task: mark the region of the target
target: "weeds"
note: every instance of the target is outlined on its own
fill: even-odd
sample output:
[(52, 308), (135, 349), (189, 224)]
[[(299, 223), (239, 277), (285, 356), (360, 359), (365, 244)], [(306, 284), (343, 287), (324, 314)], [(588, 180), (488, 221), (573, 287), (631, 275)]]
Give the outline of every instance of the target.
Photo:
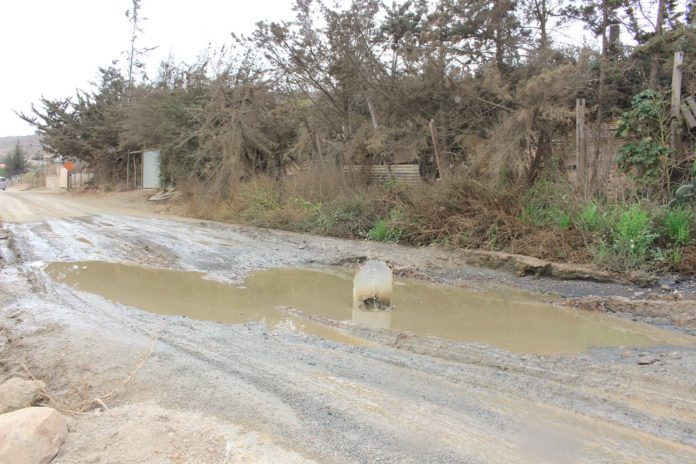
[(309, 170), (298, 172), (280, 181), (268, 176), (256, 176), (247, 181), (236, 184), (233, 188), (230, 200), (217, 206), (217, 211), (203, 211), (205, 216), (220, 219), (240, 222), (260, 227), (282, 229), (348, 238), (366, 238), (369, 230), (379, 219), (385, 216), (388, 210), (386, 203), (380, 200), (380, 193), (369, 189), (362, 178), (345, 176), (334, 166), (318, 165)]
[(680, 247), (676, 247), (671, 250), (670, 249), (669, 258), (669, 262), (672, 266), (676, 266), (680, 264), (683, 260), (683, 249)]
[(590, 202), (582, 209), (575, 220), (575, 224), (579, 227), (589, 232), (595, 232), (601, 230), (605, 225), (605, 217), (596, 203)]
[(389, 213), (389, 217), (378, 221), (368, 232), (368, 237), (372, 240), (384, 242), (398, 242), (403, 233), (403, 229), (398, 225), (403, 219), (403, 213), (398, 209), (392, 209)]
[(570, 213), (560, 210), (554, 210), (551, 217), (554, 223), (559, 227), (563, 229), (567, 229), (571, 226), (572, 220)]
[(540, 181), (524, 196), (525, 207), (522, 211), (520, 218), (525, 223), (537, 226), (552, 225), (562, 229), (567, 229), (571, 227), (573, 223), (571, 192), (568, 185), (563, 184), (559, 185), (546, 181)]
[(643, 210), (639, 205), (633, 205), (620, 213), (614, 229), (614, 240), (633, 255), (638, 257), (642, 257), (647, 255), (650, 246), (657, 236), (652, 230), (651, 219), (647, 211)]
[(694, 223), (694, 215), (693, 210), (687, 207), (676, 207), (667, 210), (664, 217), (664, 226), (668, 237), (676, 246), (684, 246), (689, 244), (691, 240)]
[(385, 185), (368, 185), (363, 178), (345, 175), (333, 166), (319, 165), (279, 180), (265, 176), (258, 176), (233, 187), (230, 200), (205, 213), (209, 217), (246, 223), (252, 225), (348, 238), (368, 238), (375, 241), (423, 245), (439, 243), (457, 247), (507, 251), (548, 259), (575, 262), (592, 262), (605, 269), (622, 272), (638, 270), (649, 271), (663, 267), (679, 268), (690, 262), (694, 231), (694, 212), (690, 209), (675, 208), (666, 210), (650, 203), (634, 204), (594, 201), (580, 205), (568, 184), (541, 181), (530, 190), (524, 191), (513, 186), (501, 188), (479, 183), (463, 175), (454, 175), (435, 184), (423, 184), (417, 187), (391, 182)]

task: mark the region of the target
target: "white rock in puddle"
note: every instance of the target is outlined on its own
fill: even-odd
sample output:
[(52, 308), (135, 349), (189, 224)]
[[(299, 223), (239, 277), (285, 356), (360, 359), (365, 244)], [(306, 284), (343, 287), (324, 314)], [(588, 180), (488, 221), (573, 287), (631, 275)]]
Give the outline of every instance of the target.
[(43, 398), (42, 390), (46, 387), (42, 381), (25, 380), (17, 377), (12, 377), (0, 385), (0, 414), (2, 414), (34, 405), (38, 401)]
[(25, 464), (47, 464), (52, 461), (60, 449), (67, 436), (68, 430), (65, 418), (54, 409), (46, 407), (31, 407), (0, 415), (0, 463)]
[(384, 262), (372, 260), (363, 264), (354, 278), (353, 299), (353, 307), (357, 309), (387, 309), (391, 307), (393, 292), (393, 278), (391, 269)]

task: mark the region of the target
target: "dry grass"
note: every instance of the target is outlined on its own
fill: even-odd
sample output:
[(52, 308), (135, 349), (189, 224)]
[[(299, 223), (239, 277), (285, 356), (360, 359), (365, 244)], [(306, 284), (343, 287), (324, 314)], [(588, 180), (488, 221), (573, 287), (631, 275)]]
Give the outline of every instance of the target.
[(469, 179), (462, 175), (458, 175), (431, 185), (425, 184), (399, 195), (397, 206), (403, 210), (404, 239), (413, 244), (445, 243), (455, 246), (467, 248), (503, 248), (511, 243), (522, 231), (522, 226), (518, 218), (520, 206), (514, 191), (503, 191)]
[(696, 276), (696, 245), (691, 245), (682, 249), (683, 256), (682, 260), (676, 265), (674, 266), (674, 270), (685, 275)]
[(402, 243), (421, 245), (440, 243), (457, 247), (508, 251), (547, 259), (586, 263), (592, 260), (581, 233), (573, 228), (563, 229), (556, 227), (531, 225), (521, 220), (524, 191), (522, 187), (499, 188), (478, 182), (463, 174), (456, 174), (445, 180), (413, 186), (403, 184), (369, 185), (363, 177), (346, 175), (333, 165), (320, 164), (294, 173), (279, 181), (269, 176), (259, 176), (233, 187), (229, 198), (223, 201), (205, 195), (204, 190), (191, 193), (191, 213), (196, 216), (221, 221), (239, 222), (256, 226), (350, 238), (365, 238), (378, 221), (387, 221), (391, 230), (397, 230)]
[(592, 262), (593, 257), (590, 249), (587, 245), (582, 232), (575, 227), (564, 229), (549, 227), (540, 227), (526, 226), (524, 233), (519, 235), (510, 245), (509, 251), (513, 253), (536, 257), (549, 260), (571, 263), (586, 264)]
[[(623, 270), (611, 253), (617, 248), (610, 239), (618, 225), (617, 221), (632, 203), (597, 203), (597, 219), (601, 224), (589, 227), (583, 218), (584, 211), (590, 206), (579, 197), (569, 183), (556, 180), (539, 181), (531, 189), (523, 185), (511, 185), (503, 188), (476, 181), (463, 173), (455, 174), (444, 180), (413, 186), (403, 184), (369, 185), (363, 178), (347, 176), (335, 167), (324, 163), (279, 179), (261, 175), (231, 187), (229, 198), (222, 200), (206, 197), (202, 190), (193, 197), (198, 216), (221, 221), (239, 222), (256, 226), (340, 237), (393, 241), (420, 246), (436, 243), (462, 248), (494, 250), (526, 255), (554, 261), (587, 264), (592, 262), (611, 270)], [(693, 247), (684, 247), (682, 261), (675, 270), (692, 273), (696, 254)], [(666, 265), (655, 253), (649, 253), (636, 264), (647, 269)], [(671, 245), (663, 240), (654, 249), (669, 250)], [(649, 211), (655, 221), (660, 208), (655, 206)]]
[(384, 202), (379, 199), (379, 190), (367, 185), (364, 179), (359, 176), (347, 175), (333, 165), (323, 163), (291, 174), (280, 180), (269, 176), (259, 175), (231, 186), (228, 198), (219, 199), (200, 189), (191, 188), (187, 192), (190, 203), (189, 213), (195, 216), (215, 220), (242, 223), (262, 227), (305, 232), (349, 238), (365, 237), (368, 229), (384, 214)]

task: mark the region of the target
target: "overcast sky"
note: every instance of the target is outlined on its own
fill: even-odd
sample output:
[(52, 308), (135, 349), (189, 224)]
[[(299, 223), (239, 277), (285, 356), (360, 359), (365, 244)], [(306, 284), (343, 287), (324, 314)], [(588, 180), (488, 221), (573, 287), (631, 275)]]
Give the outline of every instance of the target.
[[(130, 25), (124, 13), (131, 7), (131, 0), (0, 0), (0, 136), (25, 135), (33, 133), (33, 128), (18, 118), (12, 110), (29, 112), (31, 102), (36, 102), (41, 95), (52, 98), (72, 96), (77, 88), (83, 89), (96, 77), (99, 66), (107, 66), (115, 59), (126, 60), (123, 51), (129, 47)], [(231, 43), (230, 32), (250, 33), (257, 21), (287, 19), (291, 17), (291, 0), (194, 0), (143, 0), (141, 14), (149, 19), (143, 23), (144, 35), (139, 43), (143, 46), (159, 46), (149, 57), (151, 74), (157, 63), (171, 55), (178, 61), (190, 62), (211, 43), (215, 48)]]

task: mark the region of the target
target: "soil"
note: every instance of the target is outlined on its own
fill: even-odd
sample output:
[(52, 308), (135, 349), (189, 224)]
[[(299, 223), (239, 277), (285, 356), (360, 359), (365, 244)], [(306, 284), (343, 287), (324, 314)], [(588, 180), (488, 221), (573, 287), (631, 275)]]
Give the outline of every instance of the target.
[(542, 355), (509, 352), (483, 344), (459, 342), (391, 329), (371, 329), (325, 318), (313, 321), (368, 342), (363, 345), (346, 344), (309, 335), (292, 327), (251, 322), (231, 325), (148, 312), (55, 282), (43, 268), (49, 262), (105, 261), (203, 273), (220, 282), (238, 282), (251, 271), (280, 267), (354, 266), (365, 259), (383, 259), (401, 275), (483, 291), (524, 291), (540, 293), (551, 303), (607, 312), (659, 326), (681, 336), (696, 331), (696, 306), (688, 282), (669, 282), (647, 290), (625, 284), (553, 279), (470, 266), (466, 253), (430, 247), (417, 249), (369, 242), (334, 239), (175, 217), (176, 207), (148, 203), (143, 192), (80, 195), (9, 191), (0, 193), (0, 364), (0, 381), (13, 376), (34, 377), (45, 382), (50, 404), (71, 417), (69, 437), (54, 462), (184, 463), (243, 462), (397, 463), (636, 462), (686, 463), (696, 461), (696, 345), (598, 348), (572, 355)]

